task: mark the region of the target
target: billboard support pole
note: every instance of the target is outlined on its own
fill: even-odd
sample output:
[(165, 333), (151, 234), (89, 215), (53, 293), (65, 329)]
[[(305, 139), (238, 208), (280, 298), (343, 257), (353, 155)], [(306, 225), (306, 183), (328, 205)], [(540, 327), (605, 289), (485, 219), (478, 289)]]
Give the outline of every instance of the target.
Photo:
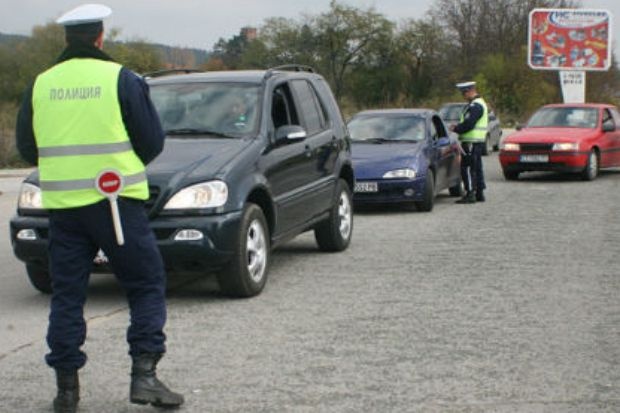
[(559, 75), (564, 104), (565, 103), (585, 103), (586, 79), (586, 72), (583, 70), (577, 70), (573, 71), (569, 70), (560, 70)]

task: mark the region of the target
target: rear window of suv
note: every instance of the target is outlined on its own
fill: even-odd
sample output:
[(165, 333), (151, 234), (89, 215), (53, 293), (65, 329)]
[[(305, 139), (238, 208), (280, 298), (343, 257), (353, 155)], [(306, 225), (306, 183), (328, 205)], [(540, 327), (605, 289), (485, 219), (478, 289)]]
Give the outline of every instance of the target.
[(190, 83), (164, 84), (151, 85), (151, 98), (158, 113), (164, 130), (167, 134), (178, 135), (184, 134), (195, 135), (205, 134), (218, 135), (236, 138), (241, 138), (255, 135), (258, 128), (259, 116), (258, 104), (260, 85), (247, 83), (213, 82), (192, 82)]

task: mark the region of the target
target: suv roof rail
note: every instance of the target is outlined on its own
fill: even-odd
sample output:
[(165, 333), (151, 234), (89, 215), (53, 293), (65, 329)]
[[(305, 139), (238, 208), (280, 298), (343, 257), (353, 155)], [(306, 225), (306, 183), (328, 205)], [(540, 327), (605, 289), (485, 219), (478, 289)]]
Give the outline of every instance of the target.
[(187, 68), (177, 68), (175, 69), (167, 69), (151, 72), (150, 72), (143, 74), (144, 79), (145, 78), (151, 78), (163, 76), (171, 74), (180, 73), (184, 73), (186, 74), (200, 72), (204, 72), (204, 70)]
[(275, 71), (287, 71), (304, 72), (315, 73), (315, 70), (311, 66), (298, 64), (286, 64), (277, 66), (267, 69), (266, 73), (264, 78), (266, 79), (272, 76)]

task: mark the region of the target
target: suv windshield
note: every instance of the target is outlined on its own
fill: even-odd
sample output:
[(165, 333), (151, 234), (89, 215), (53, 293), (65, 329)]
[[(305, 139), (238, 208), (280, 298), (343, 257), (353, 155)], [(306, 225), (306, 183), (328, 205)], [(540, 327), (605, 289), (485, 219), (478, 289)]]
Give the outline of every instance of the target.
[(421, 117), (408, 115), (402, 116), (391, 116), (379, 115), (377, 116), (361, 116), (355, 117), (349, 122), (348, 126), (351, 138), (355, 141), (419, 141), (424, 139), (425, 135), (425, 120)]
[(193, 82), (191, 83), (161, 84), (151, 85), (151, 98), (158, 113), (163, 127), (167, 135), (202, 135), (240, 138), (255, 135), (258, 125), (257, 108), (260, 85), (256, 84), (215, 82)]
[(542, 108), (534, 114), (528, 123), (526, 127), (563, 127), (586, 128), (595, 128), (598, 123), (598, 110), (595, 108), (571, 107), (553, 107), (549, 108)]

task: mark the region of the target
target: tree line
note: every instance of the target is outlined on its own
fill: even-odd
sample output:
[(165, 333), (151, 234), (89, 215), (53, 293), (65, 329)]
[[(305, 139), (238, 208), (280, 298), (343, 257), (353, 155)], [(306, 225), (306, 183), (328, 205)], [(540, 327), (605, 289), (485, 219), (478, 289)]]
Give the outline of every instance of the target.
[[(535, 8), (578, 8), (582, 3), (572, 0), (435, 0), (424, 18), (393, 21), (373, 8), (361, 9), (336, 0), (332, 0), (328, 9), (321, 13), (301, 15), (297, 20), (275, 17), (265, 19), (258, 28), (256, 37), (243, 32), (228, 39), (221, 38), (212, 48), (209, 59), (203, 63), (181, 50), (165, 56), (152, 44), (143, 41), (117, 42), (120, 32), (113, 29), (106, 34), (105, 51), (122, 64), (140, 74), (172, 67), (188, 67), (212, 70), (260, 69), (293, 63), (311, 66), (329, 81), (346, 116), (358, 110), (376, 107), (439, 107), (442, 102), (462, 99), (453, 85), (462, 80), (476, 80), (480, 91), (500, 116), (504, 125), (523, 120), (542, 104), (562, 101), (557, 71), (533, 71), (527, 64), (527, 29), (529, 12)], [(64, 47), (64, 31), (60, 25), (49, 24), (33, 28), (31, 37), (0, 43), (0, 166), (15, 158), (11, 146), (16, 108), (23, 92), (39, 73), (52, 65)], [(587, 73), (587, 101), (619, 103), (620, 73), (613, 59), (611, 70), (604, 72)]]
[[(444, 101), (462, 100), (454, 86), (458, 81), (475, 80), (483, 94), (505, 121), (521, 121), (543, 104), (562, 101), (557, 71), (534, 71), (527, 64), (527, 37), (529, 12), (535, 8), (579, 8), (581, 2), (568, 0), (436, 0), (424, 18), (391, 21), (373, 8), (361, 9), (333, 0), (327, 11), (297, 19), (269, 18), (260, 26), (256, 39), (249, 39), (242, 34), (217, 42), (206, 68), (215, 69), (236, 69), (268, 67), (294, 62), (311, 66), (327, 78), (346, 113), (370, 107), (437, 107)], [(618, 102), (620, 72), (614, 63), (610, 72), (587, 73), (587, 101)]]

